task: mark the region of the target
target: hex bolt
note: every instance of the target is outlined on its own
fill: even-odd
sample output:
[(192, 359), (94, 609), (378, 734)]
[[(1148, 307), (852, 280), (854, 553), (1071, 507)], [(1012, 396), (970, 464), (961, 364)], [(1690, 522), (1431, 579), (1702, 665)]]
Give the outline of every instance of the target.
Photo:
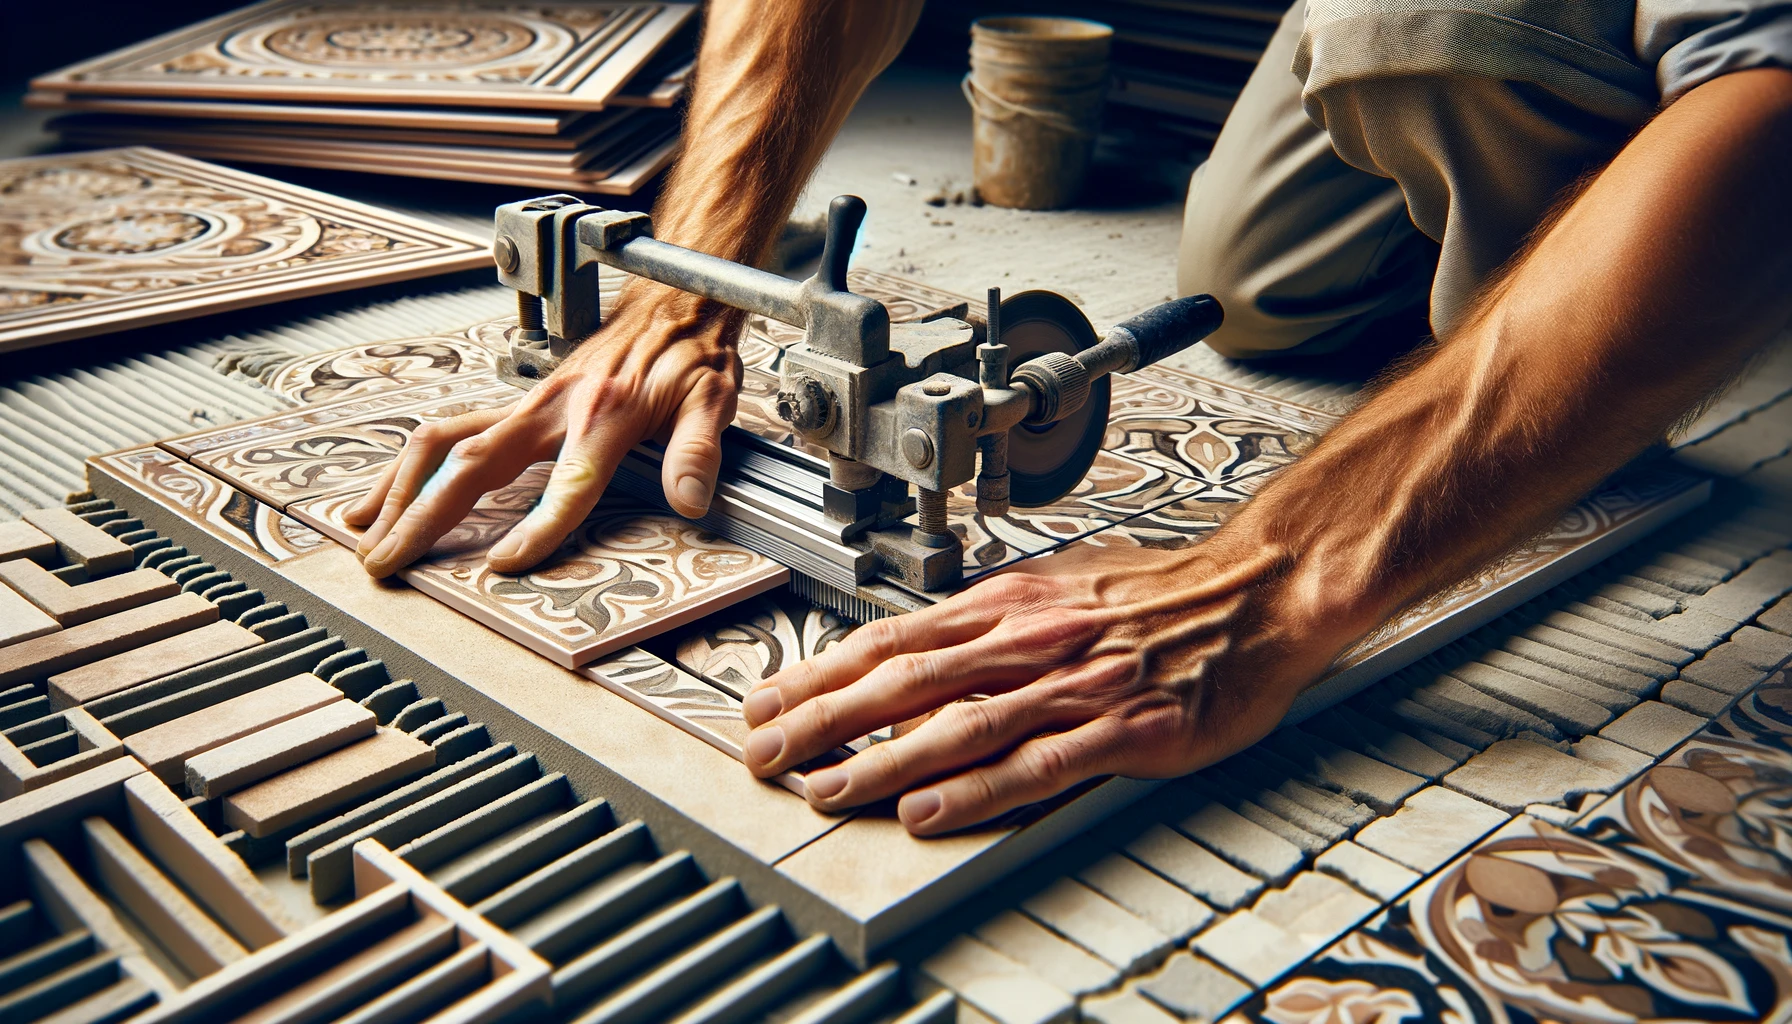
[(902, 435), (901, 446), (905, 459), (916, 468), (926, 468), (933, 460), (934, 455), (931, 440), (925, 432), (918, 428), (911, 428)]
[(499, 269), (506, 273), (514, 273), (520, 264), (520, 259), (518, 251), (513, 241), (507, 236), (500, 236), (494, 244), (493, 251), (494, 260)]

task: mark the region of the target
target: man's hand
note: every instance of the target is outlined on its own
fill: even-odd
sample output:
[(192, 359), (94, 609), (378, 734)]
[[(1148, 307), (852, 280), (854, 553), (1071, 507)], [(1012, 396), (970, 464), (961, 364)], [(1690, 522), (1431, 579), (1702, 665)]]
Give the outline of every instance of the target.
[(748, 765), (760, 777), (782, 772), (865, 733), (939, 710), (919, 726), (806, 778), (811, 804), (833, 811), (902, 793), (898, 813), (909, 831), (925, 836), (960, 829), (1103, 774), (1164, 778), (1184, 774), (1257, 740), (1278, 723), (1300, 689), (1320, 673), (1342, 643), (1336, 628), (1314, 621), (1289, 581), (1285, 553), (1271, 545), (1245, 551), (1224, 543), (1176, 553), (1080, 545), (987, 580), (928, 610), (872, 622), (826, 652), (763, 681), (745, 699)]
[(499, 572), (521, 572), (548, 557), (592, 510), (628, 449), (648, 437), (666, 444), (662, 479), (668, 503), (680, 514), (696, 519), (706, 512), (720, 466), (720, 431), (733, 419), (742, 370), (734, 345), (740, 317), (721, 314), (688, 296), (637, 298), (515, 406), (480, 411), (421, 427), (366, 498), (345, 513), (349, 523), (369, 526), (356, 551), (374, 577), (387, 576), (426, 552), (437, 539), (458, 524), (482, 494), (510, 483), (526, 466), (548, 459), (558, 460), (539, 503), (489, 554), (490, 565)]

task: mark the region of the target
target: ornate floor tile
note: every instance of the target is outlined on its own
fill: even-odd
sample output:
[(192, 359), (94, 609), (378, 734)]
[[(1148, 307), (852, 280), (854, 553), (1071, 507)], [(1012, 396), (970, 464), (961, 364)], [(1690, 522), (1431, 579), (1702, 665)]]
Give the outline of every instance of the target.
[[(209, 450), (193, 456), (193, 461), (261, 500), (282, 509), (294, 501), (338, 491), (369, 487), (420, 425), (474, 411), (502, 406), (517, 400), (518, 391), (508, 385), (496, 384), (481, 388), (458, 388), (443, 398), (386, 409), (378, 408), (405, 391), (377, 394), (366, 400), (366, 406), (353, 402), (337, 407), (331, 423), (257, 439), (234, 447)], [(424, 385), (425, 392), (445, 386)]]
[[(304, 100), (500, 106), (516, 109), (598, 110), (694, 15), (696, 4), (625, 1), (546, 6), (502, 0), (476, 0), (446, 5), (387, 0), (380, 3), (332, 6), (301, 0), (268, 0), (77, 64), (35, 80), (38, 88), (54, 92), (205, 99)], [(421, 39), (431, 40), (426, 60), (407, 59)]]
[(1335, 422), (1335, 418), (1304, 407), (1242, 392), (1185, 373), (1153, 367), (1135, 374), (1114, 376), (1109, 421), (1103, 447), (1173, 473), (1191, 475), (1207, 486), (1237, 488), (1238, 482), (1289, 464)]
[[(687, 521), (653, 512), (622, 497), (606, 498), (557, 553), (536, 569), (519, 575), (496, 573), (486, 563), (487, 552), (538, 500), (552, 464), (540, 462), (514, 483), (484, 496), (460, 525), (443, 537), (427, 555), (399, 573), (406, 582), (564, 666), (577, 667), (603, 655), (660, 634), (786, 582), (789, 571), (769, 559), (720, 538)], [(343, 492), (296, 504), (291, 514), (345, 544), (353, 544), (360, 531), (344, 524), (341, 513), (358, 495)]]
[(349, 422), (430, 402), (439, 401), (458, 396), (495, 391), (502, 383), (491, 377), (454, 378), (410, 386), (370, 395), (358, 395), (173, 437), (157, 442), (159, 446), (186, 460), (217, 450), (302, 432), (333, 424)]
[[(749, 730), (742, 716), (740, 701), (733, 695), (637, 647), (628, 647), (584, 667), (580, 672), (616, 694), (737, 759), (744, 761), (744, 741)], [(769, 780), (801, 796), (807, 795), (803, 779), (808, 771), (839, 760), (831, 756), (798, 770), (781, 774)]]
[(780, 671), (824, 651), (857, 629), (856, 624), (785, 591), (758, 597), (699, 622), (677, 640), (674, 657), (680, 666), (738, 696)]
[(282, 182), (144, 147), (0, 160), (0, 351), (287, 299), (491, 265), (485, 245), (470, 236)]
[(457, 335), (425, 336), (331, 351), (300, 357), (260, 375), (264, 385), (294, 402), (309, 405), (419, 384), (454, 375), (490, 375), (495, 373), (498, 351), (478, 338), (484, 324)]
[(157, 447), (149, 446), (95, 457), (89, 461), (97, 469), (134, 482), (163, 505), (228, 544), (264, 562), (278, 562), (310, 551), (328, 542), (322, 534)]
[(1404, 1020), (1510, 1021), (1747, 1020), (1783, 1019), (1792, 1003), (1792, 919), (1700, 889), (1695, 878), (1670, 864), (1522, 815), (1391, 908), (1252, 1000), (1238, 1017), (1273, 1022)]

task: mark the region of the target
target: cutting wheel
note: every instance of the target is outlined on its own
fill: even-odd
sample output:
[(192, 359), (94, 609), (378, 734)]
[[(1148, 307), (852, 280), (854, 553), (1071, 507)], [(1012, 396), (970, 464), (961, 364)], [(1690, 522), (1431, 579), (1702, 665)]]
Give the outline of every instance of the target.
[[(1048, 426), (1037, 428), (1022, 424), (1009, 431), (1010, 503), (1023, 508), (1050, 505), (1071, 491), (1085, 477), (1101, 447), (1110, 408), (1110, 380), (1105, 376), (1093, 382), (1087, 402), (1076, 412)], [(1095, 345), (1099, 340), (1089, 322), (1074, 303), (1057, 293), (1036, 289), (1005, 298), (1000, 305), (1000, 340), (1010, 348), (1010, 370), (1050, 350), (1072, 354)]]

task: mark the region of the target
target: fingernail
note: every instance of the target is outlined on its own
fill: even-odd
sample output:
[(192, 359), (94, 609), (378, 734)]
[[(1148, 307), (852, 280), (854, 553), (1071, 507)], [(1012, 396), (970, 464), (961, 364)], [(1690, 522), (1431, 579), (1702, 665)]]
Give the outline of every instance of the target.
[(517, 555), (524, 545), (524, 538), (519, 530), (514, 529), (488, 551), (488, 561), (495, 560), (509, 559)]
[(775, 761), (783, 751), (785, 744), (785, 736), (781, 727), (771, 726), (751, 732), (746, 742), (746, 751), (750, 760), (762, 765), (769, 764)]
[(822, 800), (830, 799), (839, 794), (846, 786), (849, 780), (847, 772), (841, 768), (829, 768), (809, 773), (805, 777), (806, 787), (811, 795)]
[(907, 794), (899, 801), (898, 812), (905, 826), (911, 828), (920, 826), (939, 813), (942, 803), (940, 795), (935, 790), (922, 790)]
[(755, 728), (776, 717), (783, 709), (781, 693), (775, 686), (768, 686), (749, 693), (742, 704), (743, 715), (748, 725)]
[(398, 537), (396, 533), (389, 533), (372, 551), (365, 560), (377, 563), (381, 563), (396, 550), (398, 543)]
[(685, 476), (677, 481), (675, 488), (678, 499), (689, 507), (700, 509), (707, 509), (710, 498), (710, 490), (702, 480), (694, 476)]

